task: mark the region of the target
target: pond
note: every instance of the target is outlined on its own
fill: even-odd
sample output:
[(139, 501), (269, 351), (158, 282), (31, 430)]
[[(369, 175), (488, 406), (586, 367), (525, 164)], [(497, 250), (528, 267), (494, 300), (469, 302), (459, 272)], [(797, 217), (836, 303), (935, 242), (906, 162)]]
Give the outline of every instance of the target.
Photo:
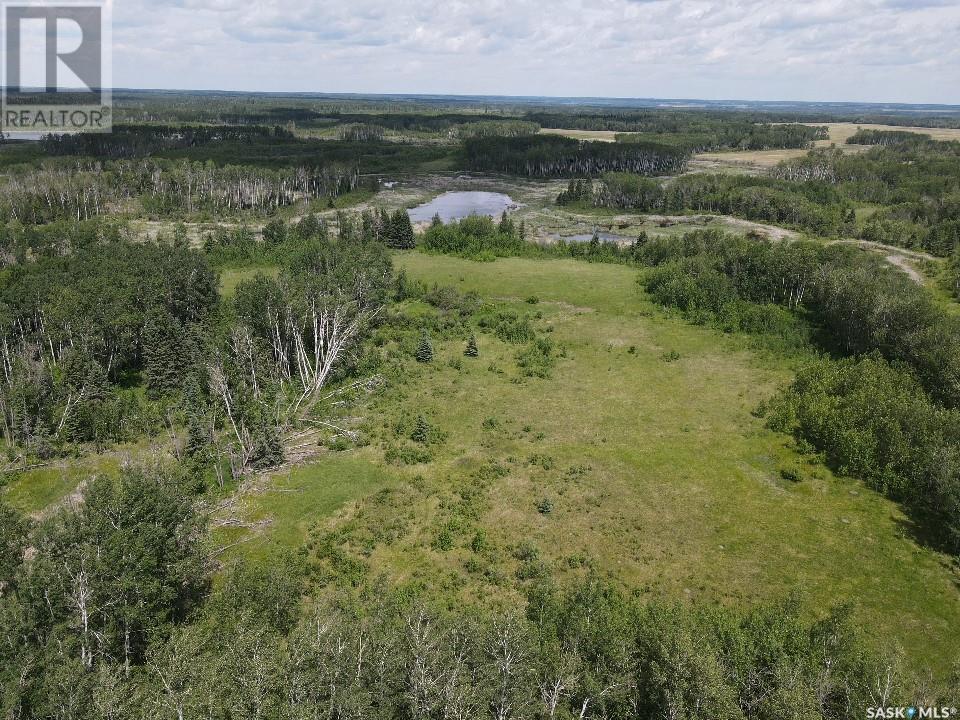
[(508, 195), (501, 193), (482, 191), (451, 191), (442, 194), (430, 201), (408, 211), (412, 222), (429, 222), (438, 213), (442, 221), (447, 222), (464, 218), (472, 214), (483, 215), (499, 218), (504, 211), (518, 207)]

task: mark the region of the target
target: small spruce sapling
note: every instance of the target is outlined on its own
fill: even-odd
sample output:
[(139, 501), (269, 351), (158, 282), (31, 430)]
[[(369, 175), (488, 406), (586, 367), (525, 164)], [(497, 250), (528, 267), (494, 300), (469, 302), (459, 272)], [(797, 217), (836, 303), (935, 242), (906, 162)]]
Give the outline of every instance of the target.
[(430, 363), (433, 359), (433, 347), (428, 335), (425, 331), (421, 336), (416, 352), (416, 360), (421, 363)]
[(464, 353), (465, 356), (475, 358), (479, 356), (479, 352), (475, 336), (471, 335), (467, 343)]
[(430, 435), (430, 427), (423, 415), (418, 415), (416, 421), (415, 426), (410, 436), (413, 441), (420, 443), (427, 443)]

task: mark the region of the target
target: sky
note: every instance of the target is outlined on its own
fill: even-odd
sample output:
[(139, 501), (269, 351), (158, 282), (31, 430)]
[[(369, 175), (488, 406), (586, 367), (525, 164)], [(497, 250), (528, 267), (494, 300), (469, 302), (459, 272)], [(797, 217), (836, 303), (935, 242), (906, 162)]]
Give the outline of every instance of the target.
[(343, 0), (337, 3), (308, 0), (122, 0), (113, 4), (113, 83), (115, 87), (279, 91), (571, 96), (932, 103), (960, 104), (960, 0), (823, 0), (780, 2), (749, 0), (473, 0)]

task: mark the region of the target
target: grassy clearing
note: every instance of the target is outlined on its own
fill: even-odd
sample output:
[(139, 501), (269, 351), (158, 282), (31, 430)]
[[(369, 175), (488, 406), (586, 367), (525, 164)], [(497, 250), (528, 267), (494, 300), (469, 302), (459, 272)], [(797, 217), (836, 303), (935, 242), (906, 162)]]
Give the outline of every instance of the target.
[[(587, 140), (605, 142), (615, 142), (618, 131), (596, 130), (564, 129), (550, 128), (541, 128), (539, 132), (542, 134), (558, 135), (579, 140)], [(631, 134), (629, 133), (619, 133), (622, 134)]]
[[(766, 171), (783, 161), (805, 156), (809, 151), (805, 149), (772, 149), (770, 150), (741, 150), (722, 151), (697, 154), (691, 164), (693, 170), (716, 172)], [(863, 152), (871, 148), (861, 145), (844, 145), (837, 142), (837, 147), (846, 153)], [(830, 146), (833, 141), (815, 141), (816, 146)]]
[(703, 161), (736, 167), (743, 167), (768, 169), (785, 160), (801, 157), (807, 154), (808, 150), (804, 149), (774, 149), (770, 150), (748, 150), (740, 151), (736, 150), (701, 153), (695, 156), (696, 161)]
[(261, 265), (257, 266), (237, 268), (225, 268), (220, 271), (220, 284), (219, 288), (220, 292), (223, 297), (232, 297), (234, 294), (238, 285), (244, 281), (250, 280), (260, 274), (275, 278), (279, 272), (279, 268), (275, 266)]
[(767, 430), (750, 412), (791, 374), (779, 359), (758, 356), (740, 341), (663, 315), (639, 294), (631, 268), (558, 260), (502, 259), (490, 264), (406, 252), (396, 261), (411, 277), (473, 291), (534, 318), (535, 326), (561, 351), (549, 379), (522, 377), (516, 363), (517, 348), (488, 333), (479, 333), (480, 358), (463, 358), (464, 337), (435, 341), (435, 361), (427, 366), (403, 359), (404, 373), (358, 412), (386, 438), (398, 418), (422, 415), (444, 438), (430, 449), (431, 461), (398, 466), (385, 463), (381, 445), (326, 455), (318, 464), (279, 478), (273, 490), (244, 499), (249, 519), (273, 519), (260, 536), (237, 547), (258, 556), (269, 541), (294, 546), (307, 534), (309, 548), (327, 547), (335, 536), (334, 566), (431, 589), (452, 605), (467, 600), (512, 603), (529, 579), (548, 574), (561, 580), (596, 571), (651, 597), (738, 604), (799, 590), (819, 606), (853, 600), (863, 623), (879, 643), (900, 642), (917, 661), (944, 672), (960, 645), (960, 592), (948, 558), (918, 545), (900, 508), (853, 481), (835, 477), (816, 461), (795, 453), (787, 438)]
[(79, 485), (97, 475), (105, 474), (112, 475), (118, 473), (121, 465), (121, 454), (112, 453), (108, 455), (95, 455), (53, 464), (6, 476), (7, 484), (0, 488), (0, 498), (22, 513), (35, 516), (45, 515), (53, 508), (64, 502), (68, 496), (76, 490)]
[(220, 527), (214, 531), (214, 542), (220, 546), (228, 546), (235, 542), (241, 541), (219, 557), (222, 561), (242, 555), (255, 560), (267, 558), (278, 548), (297, 549), (306, 542), (309, 528), (319, 520), (332, 516), (347, 504), (384, 487), (389, 487), (393, 481), (371, 457), (361, 452), (331, 453), (318, 463), (286, 470), (275, 474), (259, 489), (239, 496), (233, 512), (255, 526), (256, 530), (244, 530), (229, 526)]

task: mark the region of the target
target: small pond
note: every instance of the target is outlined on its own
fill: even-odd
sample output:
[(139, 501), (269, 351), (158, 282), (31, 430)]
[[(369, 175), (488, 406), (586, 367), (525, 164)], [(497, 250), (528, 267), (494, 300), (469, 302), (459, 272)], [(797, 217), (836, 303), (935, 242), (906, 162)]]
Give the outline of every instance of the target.
[(482, 191), (450, 191), (442, 194), (430, 201), (408, 211), (412, 222), (429, 222), (438, 213), (442, 221), (447, 222), (464, 218), (472, 214), (483, 215), (498, 218), (504, 211), (518, 207), (508, 195), (501, 193)]

